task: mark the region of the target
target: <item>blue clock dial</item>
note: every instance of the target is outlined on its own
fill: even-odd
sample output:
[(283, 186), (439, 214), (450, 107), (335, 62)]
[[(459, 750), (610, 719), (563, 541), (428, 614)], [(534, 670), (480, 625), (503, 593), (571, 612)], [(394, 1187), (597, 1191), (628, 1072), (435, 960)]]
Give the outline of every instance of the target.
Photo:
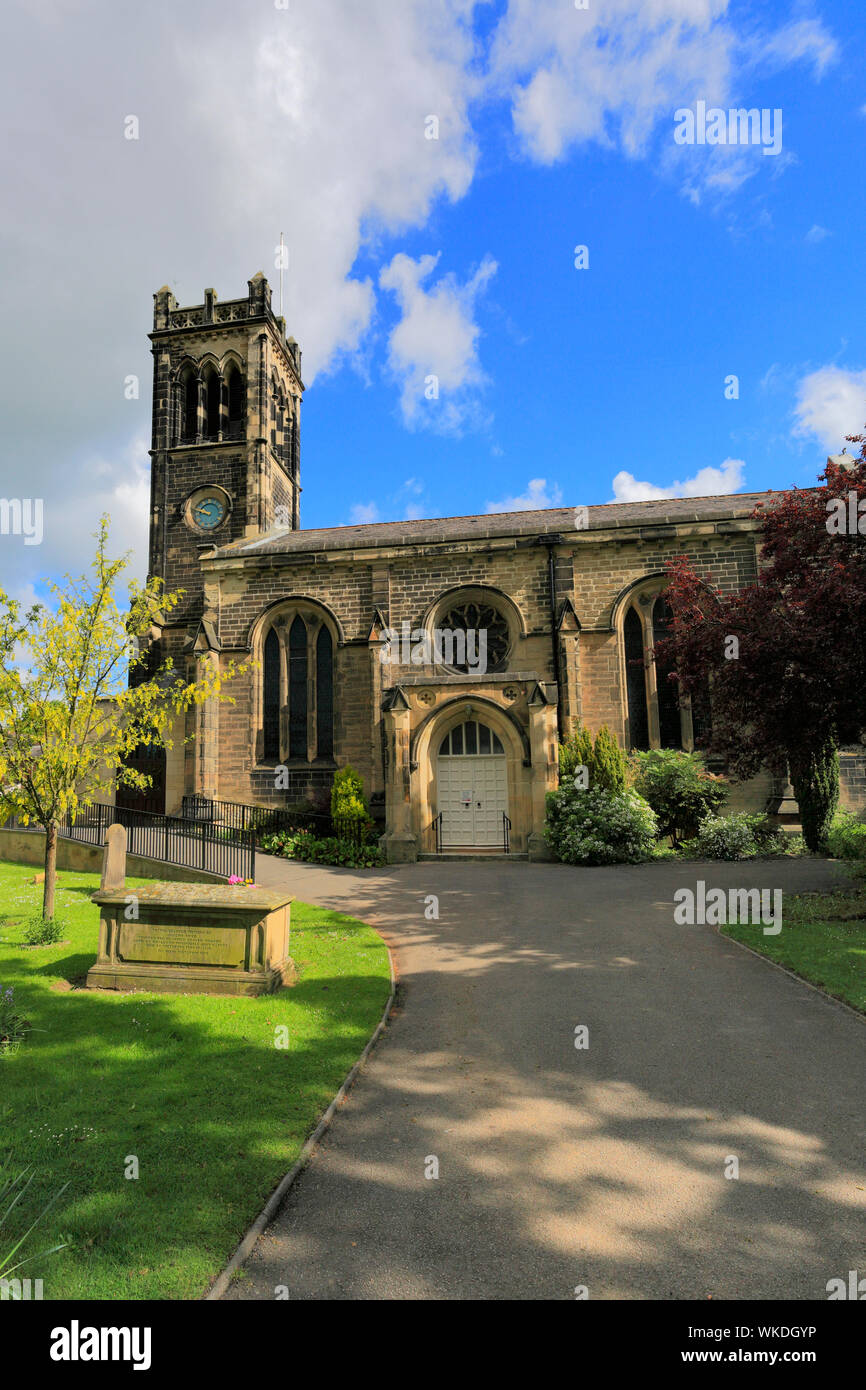
[(224, 518), (226, 513), (225, 505), (219, 498), (211, 496), (204, 498), (193, 507), (192, 511), (193, 519), (198, 526), (203, 529), (212, 529), (218, 526)]

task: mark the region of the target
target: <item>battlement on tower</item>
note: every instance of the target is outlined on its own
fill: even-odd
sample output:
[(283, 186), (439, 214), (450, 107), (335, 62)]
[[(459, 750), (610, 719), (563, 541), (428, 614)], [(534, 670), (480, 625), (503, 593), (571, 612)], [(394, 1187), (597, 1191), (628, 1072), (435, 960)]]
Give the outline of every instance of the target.
[(164, 285), (153, 295), (154, 305), (152, 339), (163, 335), (200, 330), (207, 332), (224, 325), (238, 325), (264, 321), (271, 327), (292, 359), (298, 377), (301, 373), (301, 351), (295, 337), (287, 337), (285, 317), (273, 314), (271, 285), (261, 271), (248, 280), (248, 295), (219, 303), (217, 292), (212, 288), (205, 289), (203, 303), (182, 307), (168, 286)]

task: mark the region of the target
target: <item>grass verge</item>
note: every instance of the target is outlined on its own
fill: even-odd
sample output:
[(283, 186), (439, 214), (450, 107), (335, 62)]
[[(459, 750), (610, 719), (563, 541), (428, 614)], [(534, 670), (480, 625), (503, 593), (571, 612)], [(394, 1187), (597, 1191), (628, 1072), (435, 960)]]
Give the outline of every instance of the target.
[(782, 931), (776, 936), (764, 936), (761, 925), (728, 925), (722, 929), (724, 933), (791, 970), (854, 1008), (866, 1013), (866, 888), (857, 887), (830, 893), (803, 894), (784, 899)]
[[(65, 940), (50, 947), (25, 948), (22, 925), (41, 905), (41, 886), (29, 884), (34, 868), (0, 862), (0, 991), (13, 986), (16, 1006), (32, 1027), (17, 1052), (0, 1058), (0, 1165), (37, 1169), (26, 1208), (2, 1229), (2, 1245), (11, 1245), (64, 1182), (71, 1184), (27, 1245), (34, 1252), (66, 1239), (68, 1248), (22, 1271), (43, 1281), (45, 1299), (191, 1299), (199, 1296), (221, 1267), (303, 1145), (380, 1019), (389, 991), (388, 950), (374, 930), (347, 916), (296, 902), (292, 907), (292, 952), (301, 976), (295, 986), (258, 999), (84, 990), (81, 986), (97, 951), (98, 911), (88, 897), (98, 886), (98, 875), (62, 872), (58, 880), (57, 914), (66, 923)], [(280, 1024), (288, 1027), (289, 1048), (274, 1046)]]

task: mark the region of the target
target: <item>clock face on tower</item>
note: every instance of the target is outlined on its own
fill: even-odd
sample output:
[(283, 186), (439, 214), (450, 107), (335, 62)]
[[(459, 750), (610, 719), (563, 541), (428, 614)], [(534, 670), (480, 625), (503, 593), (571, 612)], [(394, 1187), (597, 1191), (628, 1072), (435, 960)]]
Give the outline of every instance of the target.
[(209, 487), (205, 486), (199, 489), (188, 498), (185, 510), (188, 524), (197, 530), (209, 532), (214, 530), (222, 524), (228, 514), (229, 508), (229, 499), (223, 489), (215, 486)]
[(225, 514), (225, 507), (220, 498), (210, 496), (202, 499), (193, 509), (193, 514), (196, 524), (205, 529), (210, 529), (219, 525)]

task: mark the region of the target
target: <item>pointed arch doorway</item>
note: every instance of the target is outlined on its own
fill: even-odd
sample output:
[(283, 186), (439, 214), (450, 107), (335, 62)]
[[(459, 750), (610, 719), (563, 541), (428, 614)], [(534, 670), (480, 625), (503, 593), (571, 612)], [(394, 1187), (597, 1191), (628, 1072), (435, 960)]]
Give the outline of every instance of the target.
[(493, 849), (502, 847), (504, 818), (508, 812), (508, 773), (506, 753), (501, 740), (489, 726), (477, 719), (470, 719), (451, 729), (441, 740), (437, 756), (437, 812), (442, 815), (441, 838), (443, 848), (467, 849)]

